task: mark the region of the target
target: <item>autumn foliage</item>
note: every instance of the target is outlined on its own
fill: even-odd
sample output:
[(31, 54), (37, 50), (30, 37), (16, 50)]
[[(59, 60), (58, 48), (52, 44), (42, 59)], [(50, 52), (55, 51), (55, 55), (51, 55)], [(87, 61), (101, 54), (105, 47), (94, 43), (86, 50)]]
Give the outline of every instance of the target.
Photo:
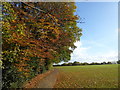
[(3, 88), (5, 87), (9, 88), (10, 87), (20, 87), (24, 81), (28, 80), (32, 78), (38, 74), (45, 72), (45, 71), (50, 69), (51, 65), (54, 63), (58, 63), (62, 61), (66, 61), (70, 60), (70, 55), (75, 48), (74, 42), (79, 39), (82, 34), (81, 35), (81, 30), (77, 26), (76, 20), (80, 19), (75, 15), (74, 14), (76, 8), (75, 3), (71, 2), (60, 2), (62, 3), (54, 2), (10, 2), (12, 3), (7, 2), (3, 2), (2, 5), (2, 10), (3, 14), (2, 21), (2, 52), (3, 72)]

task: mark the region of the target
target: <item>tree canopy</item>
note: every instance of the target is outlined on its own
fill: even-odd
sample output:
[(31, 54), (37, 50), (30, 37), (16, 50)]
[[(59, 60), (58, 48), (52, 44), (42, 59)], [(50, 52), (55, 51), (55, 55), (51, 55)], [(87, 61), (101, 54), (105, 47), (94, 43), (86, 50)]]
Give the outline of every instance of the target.
[(3, 87), (15, 87), (15, 84), (16, 85), (20, 86), (19, 82), (23, 82), (30, 79), (36, 75), (40, 73), (42, 73), (46, 70), (49, 70), (52, 63), (58, 63), (62, 61), (66, 61), (70, 60), (70, 55), (76, 47), (74, 44), (77, 40), (80, 40), (80, 36), (82, 35), (82, 30), (81, 29), (77, 27), (77, 22), (76, 22), (79, 18), (75, 15), (74, 14), (76, 7), (74, 2), (23, 2), (3, 2), (2, 5), (2, 13), (3, 11), (2, 23), (3, 27), (2, 28), (2, 46), (3, 46), (2, 50), (3, 74)]

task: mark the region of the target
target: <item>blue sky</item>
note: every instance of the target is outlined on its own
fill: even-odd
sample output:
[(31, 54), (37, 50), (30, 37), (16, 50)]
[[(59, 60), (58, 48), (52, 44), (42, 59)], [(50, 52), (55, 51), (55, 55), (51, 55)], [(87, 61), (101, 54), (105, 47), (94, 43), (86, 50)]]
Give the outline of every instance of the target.
[(77, 2), (76, 5), (77, 6), (76, 13), (74, 13), (78, 15), (82, 18), (86, 18), (82, 20), (86, 23), (77, 23), (78, 27), (82, 28), (83, 32), (82, 32), (83, 34), (80, 41), (76, 42), (75, 44), (77, 47), (71, 55), (71, 59), (69, 62), (77, 61), (82, 62), (95, 62), (112, 61), (117, 61), (118, 59), (118, 3), (116, 2)]
[[(118, 45), (120, 45), (120, 16), (118, 19), (119, 23), (118, 24), (118, 35), (119, 33), (118, 38)], [(118, 4), (118, 11), (119, 9), (118, 14), (119, 16), (120, 14), (120, 1)], [(118, 57), (120, 61), (120, 47), (118, 47), (119, 54)]]

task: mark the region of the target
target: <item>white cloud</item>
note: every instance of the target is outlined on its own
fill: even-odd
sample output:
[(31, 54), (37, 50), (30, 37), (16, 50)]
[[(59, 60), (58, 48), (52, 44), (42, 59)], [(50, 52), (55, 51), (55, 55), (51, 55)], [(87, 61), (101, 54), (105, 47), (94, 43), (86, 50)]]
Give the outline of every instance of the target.
[(71, 55), (71, 61), (78, 61), (80, 57), (84, 57), (88, 56), (88, 52), (87, 54), (88, 49), (90, 49), (90, 47), (83, 47), (82, 43), (79, 41), (75, 43), (75, 47), (76, 45), (77, 47), (73, 52)]
[[(88, 63), (95, 62), (100, 62), (107, 61), (105, 62), (110, 61), (117, 61), (118, 59), (118, 51), (112, 51), (108, 52), (103, 55), (103, 53), (98, 55), (91, 55), (87, 52), (90, 52), (90, 49), (92, 49), (92, 47), (83, 47), (82, 42), (79, 41), (74, 44), (77, 46), (77, 47), (71, 55), (71, 59), (70, 62), (78, 61), (81, 62), (90, 62)], [(99, 45), (102, 46), (102, 45), (103, 44)], [(96, 44), (97, 46), (97, 43)]]
[(83, 47), (81, 42), (79, 41), (75, 43), (75, 47), (76, 45), (77, 47), (71, 55), (72, 57), (76, 57), (83, 56), (87, 54), (86, 52), (89, 48), (90, 50), (90, 47)]

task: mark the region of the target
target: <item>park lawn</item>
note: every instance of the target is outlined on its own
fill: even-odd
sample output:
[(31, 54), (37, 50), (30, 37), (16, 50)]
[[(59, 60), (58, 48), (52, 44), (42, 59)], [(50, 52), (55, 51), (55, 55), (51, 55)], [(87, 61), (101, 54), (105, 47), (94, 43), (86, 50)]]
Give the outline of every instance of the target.
[(112, 64), (110, 65), (94, 65), (78, 66), (62, 66), (56, 67), (59, 71), (58, 77), (55, 85), (54, 88), (118, 88), (118, 64)]

